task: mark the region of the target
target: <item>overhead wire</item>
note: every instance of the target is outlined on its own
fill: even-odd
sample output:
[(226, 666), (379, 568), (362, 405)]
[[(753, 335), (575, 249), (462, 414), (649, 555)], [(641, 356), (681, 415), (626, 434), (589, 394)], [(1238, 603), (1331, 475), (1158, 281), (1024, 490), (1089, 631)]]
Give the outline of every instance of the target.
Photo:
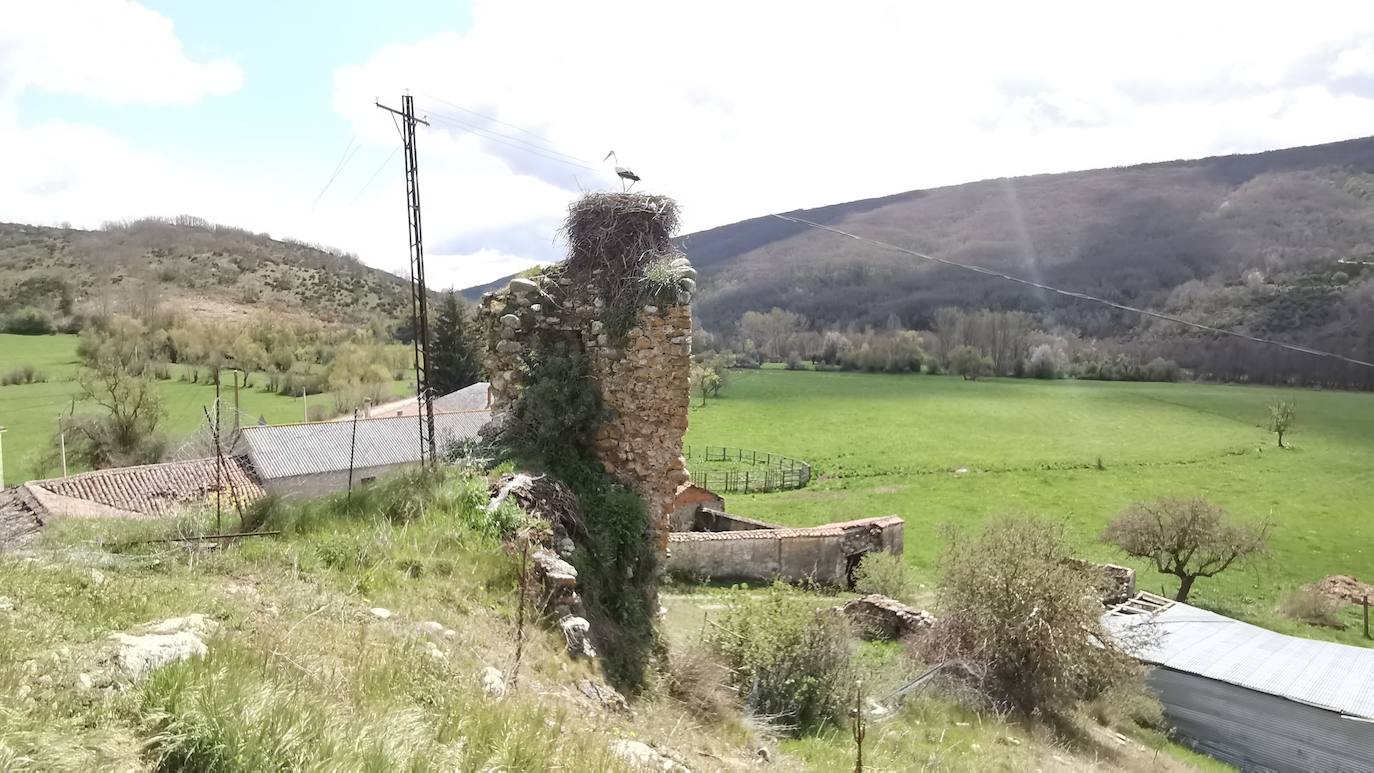
[(1319, 349), (1251, 335), (1188, 320), (1176, 316), (1128, 305), (1080, 292), (1067, 290), (975, 265), (962, 263), (870, 238), (798, 217), (774, 213), (772, 217), (785, 221), (829, 232), (855, 240), (906, 254), (920, 259), (1019, 284), (1077, 300), (1098, 304), (1124, 311), (1213, 333), (1230, 336), (1312, 356), (1332, 359), (1359, 366), (1374, 368), (1374, 363)]
[(351, 137), (345, 149), (328, 180), (316, 196), (310, 207), (310, 211), (313, 211), (324, 194), (332, 185), (340, 173), (361, 147), (361, 144), (356, 147), (353, 145), (357, 138), (356, 134)]
[(350, 201), (349, 206), (355, 204), (366, 190), (370, 187), (380, 173), (394, 157), (401, 147), (398, 145), (393, 147), (392, 151), (376, 169), (368, 179), (366, 183), (361, 187)]
[(593, 171), (602, 171), (571, 156), (555, 151), (550, 151), (535, 145), (510, 138), (506, 135), (492, 133), (486, 130), (452, 118), (443, 114), (429, 113), (427, 118), (461, 128), (464, 132), (470, 132), (483, 139), (553, 161)]
[(514, 129), (541, 141), (549, 146), (553, 145), (552, 141), (539, 134), (512, 123), (507, 122), (490, 115), (464, 107), (453, 102), (425, 92), (424, 96), (466, 113), (482, 118), (490, 122), (498, 124)]

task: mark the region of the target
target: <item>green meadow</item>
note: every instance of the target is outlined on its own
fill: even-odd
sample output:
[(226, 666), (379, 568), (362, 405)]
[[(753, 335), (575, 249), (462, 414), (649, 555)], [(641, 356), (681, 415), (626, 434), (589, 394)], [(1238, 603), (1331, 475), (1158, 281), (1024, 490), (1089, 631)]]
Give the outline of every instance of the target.
[[(74, 397), (76, 413), (91, 412), (95, 407), (80, 401), (81, 389), (76, 380), (80, 364), (76, 353), (77, 335), (20, 336), (4, 334), (0, 336), (0, 377), (20, 366), (31, 365), (48, 379), (42, 383), (0, 386), (0, 425), (7, 428), (3, 438), (5, 484), (58, 473), (53, 467), (43, 467), (39, 461), (54, 445), (58, 417), (72, 411)], [(175, 378), (158, 382), (166, 413), (161, 428), (168, 435), (171, 449), (205, 426), (204, 408), (213, 410), (215, 390), (213, 384), (180, 381)], [(244, 423), (263, 417), (269, 424), (305, 421), (305, 406), (301, 398), (284, 396), (258, 388), (267, 380), (256, 374), (251, 381), (253, 388), (240, 389), (239, 400)], [(227, 374), (220, 390), (226, 411), (233, 405), (232, 382)], [(334, 406), (330, 394), (309, 395), (310, 405)], [(398, 394), (403, 394), (406, 384), (397, 381)]]
[[(973, 528), (999, 513), (1034, 513), (1062, 523), (1085, 557), (1136, 566), (1140, 588), (1173, 595), (1177, 582), (1142, 563), (1129, 560), (1097, 540), (1108, 521), (1131, 502), (1162, 497), (1207, 497), (1240, 519), (1272, 521), (1271, 556), (1196, 584), (1191, 602), (1277, 629), (1358, 643), (1360, 611), (1347, 609), (1345, 632), (1310, 628), (1277, 617), (1272, 608), (1281, 594), (1334, 573), (1374, 579), (1374, 394), (1222, 385), (990, 379), (972, 382), (953, 377), (766, 370), (737, 372), (721, 398), (693, 408), (687, 443), (754, 448), (806, 459), (816, 467), (812, 484), (799, 492), (727, 496), (729, 511), (798, 526), (893, 513), (906, 519), (905, 560), (929, 589), (937, 577), (942, 525)], [(1268, 403), (1280, 399), (1296, 400), (1299, 422), (1282, 450), (1263, 427)]]

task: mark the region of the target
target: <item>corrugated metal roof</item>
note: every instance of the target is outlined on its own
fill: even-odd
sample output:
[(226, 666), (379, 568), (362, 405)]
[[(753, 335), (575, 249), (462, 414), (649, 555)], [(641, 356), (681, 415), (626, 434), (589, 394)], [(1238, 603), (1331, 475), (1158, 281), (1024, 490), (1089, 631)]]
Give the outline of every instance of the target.
[[(350, 448), (353, 444), (353, 421), (244, 427), (242, 434), (255, 470), (265, 480), (301, 475), (348, 470), (350, 462)], [(395, 465), (418, 462), (420, 458), (419, 426), (417, 416), (358, 419), (353, 462), (355, 468)], [(457, 413), (435, 413), (436, 443), (441, 450), (450, 443), (475, 439), (479, 429), (491, 419), (490, 411), (472, 411)]]
[[(434, 399), (433, 404), (436, 413), (465, 412), (470, 411), (487, 410), (489, 403), (489, 382), (479, 382)], [(369, 417), (417, 416), (420, 410), (417, 396), (410, 396), (393, 402), (370, 406), (365, 413)], [(351, 416), (343, 415), (327, 421), (340, 422), (351, 422)]]
[(1121, 614), (1110, 611), (1102, 618), (1107, 628), (1136, 658), (1167, 668), (1225, 682), (1352, 716), (1374, 720), (1374, 649), (1289, 636), (1178, 602), (1155, 614)]
[(480, 410), (486, 410), (489, 406), (489, 394), (490, 384), (486, 382), (479, 382), (469, 386), (435, 399), (434, 404), (435, 411), (452, 412)]

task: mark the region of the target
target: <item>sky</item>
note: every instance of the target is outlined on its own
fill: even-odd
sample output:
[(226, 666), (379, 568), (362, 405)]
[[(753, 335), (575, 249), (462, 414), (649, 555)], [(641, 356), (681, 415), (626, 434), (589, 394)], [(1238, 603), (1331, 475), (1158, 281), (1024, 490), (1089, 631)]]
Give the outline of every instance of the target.
[(352, 251), (370, 265), (404, 274), (407, 245), (402, 159), (396, 124), (374, 101), (395, 105), (408, 92), (430, 125), (417, 128), (428, 275), (432, 286), (469, 287), (562, 255), (556, 231), (569, 203), (585, 191), (621, 189), (606, 152), (644, 178), (635, 189), (674, 196), (688, 233), (760, 215), (979, 179), (1272, 149), (1374, 135), (1374, 17), (1361, 2), (1245, 3), (895, 2), (526, 2), (195, 0), (0, 0), (0, 220), (84, 227), (139, 216), (185, 214)]

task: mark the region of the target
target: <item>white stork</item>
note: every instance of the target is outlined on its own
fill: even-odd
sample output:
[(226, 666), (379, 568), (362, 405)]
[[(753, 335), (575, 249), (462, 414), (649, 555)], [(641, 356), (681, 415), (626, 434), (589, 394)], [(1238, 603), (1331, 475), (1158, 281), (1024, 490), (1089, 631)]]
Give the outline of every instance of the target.
[[(614, 168), (616, 175), (622, 179), (622, 191), (626, 192), (642, 179), (630, 169), (618, 165), (618, 158), (612, 149), (603, 159), (603, 162), (608, 159), (614, 159), (617, 165)], [(628, 186), (625, 184), (628, 180)]]

